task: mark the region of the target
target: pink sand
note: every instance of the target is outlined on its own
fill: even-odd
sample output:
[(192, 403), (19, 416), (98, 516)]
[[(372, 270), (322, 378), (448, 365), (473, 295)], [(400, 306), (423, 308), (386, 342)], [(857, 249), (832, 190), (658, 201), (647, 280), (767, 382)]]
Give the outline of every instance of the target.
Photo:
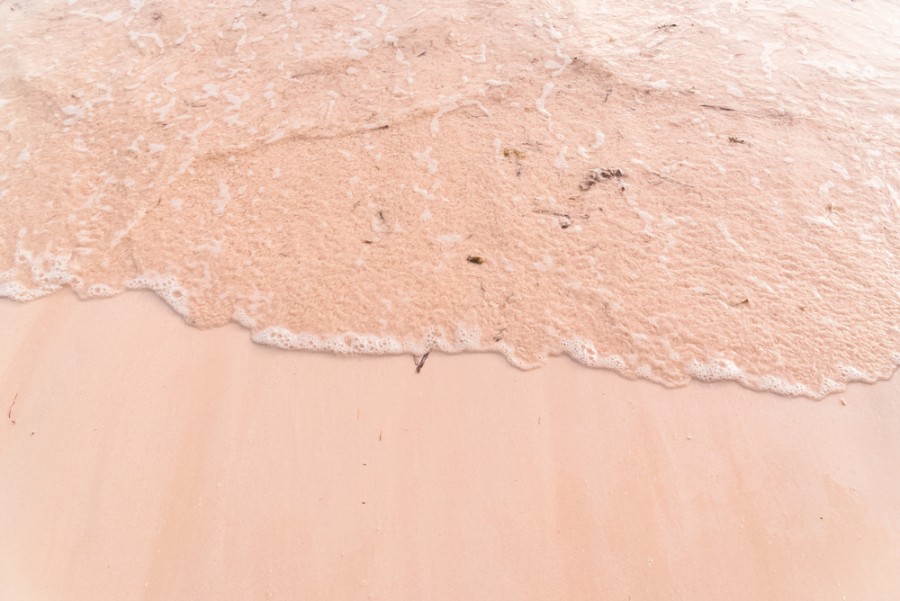
[[(0, 297), (0, 316), (0, 601), (125, 601), (327, 599), (445, 600), (900, 599), (900, 384), (889, 378), (900, 362), (900, 186), (897, 102), (900, 6), (887, 0), (856, 2), (501, 2), (223, 1), (210, 5), (156, 1), (0, 1)], [(249, 342), (287, 347), (407, 355), (351, 358), (277, 350)], [(685, 385), (692, 379), (731, 379), (753, 388), (826, 399), (788, 399), (726, 383)], [(418, 373), (409, 355), (433, 350)]]
[(314, 599), (547, 600), (765, 599), (882, 601), (900, 597), (900, 479), (900, 388), (897, 381), (851, 386), (846, 393), (814, 402), (752, 392), (731, 384), (696, 384), (674, 391), (556, 359), (540, 370), (521, 373), (494, 355), (431, 356), (418, 376), (410, 357), (357, 358), (286, 352), (250, 344), (237, 325), (205, 332), (185, 327), (163, 303), (145, 292), (89, 303), (64, 293), (27, 304), (0, 302), (0, 400), (0, 599), (30, 600)]

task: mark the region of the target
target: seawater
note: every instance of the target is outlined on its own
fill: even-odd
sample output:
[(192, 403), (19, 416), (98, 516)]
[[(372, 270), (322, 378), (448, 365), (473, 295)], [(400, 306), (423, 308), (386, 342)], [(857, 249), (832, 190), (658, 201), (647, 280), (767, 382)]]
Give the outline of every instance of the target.
[(889, 1), (487, 2), (478, 1), (382, 2), (222, 1), (193, 6), (174, 2), (2, 1), (0, 7), (0, 295), (24, 301), (70, 286), (83, 298), (111, 296), (129, 288), (154, 290), (191, 324), (209, 328), (237, 320), (257, 342), (295, 349), (372, 353), (495, 350), (520, 367), (538, 366), (550, 355), (565, 353), (582, 363), (674, 386), (693, 380), (735, 380), (752, 388), (817, 397), (843, 388), (848, 381), (888, 378), (900, 362), (900, 219), (897, 98), (900, 93), (900, 6)]

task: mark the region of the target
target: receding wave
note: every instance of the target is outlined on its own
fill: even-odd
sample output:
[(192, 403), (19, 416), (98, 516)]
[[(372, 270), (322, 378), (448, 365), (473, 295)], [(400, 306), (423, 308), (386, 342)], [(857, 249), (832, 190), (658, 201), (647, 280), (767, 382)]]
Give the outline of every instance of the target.
[(371, 353), (494, 350), (525, 369), (563, 352), (583, 364), (675, 386), (694, 380), (734, 380), (752, 388), (816, 397), (843, 389), (847, 381), (887, 379), (900, 363), (900, 213), (897, 114), (900, 9), (894, 3), (748, 2), (430, 2), (225, 2), (215, 9), (133, 0), (126, 2), (0, 2), (0, 296), (26, 301), (69, 286), (84, 298), (109, 296), (130, 288), (154, 290), (193, 326), (215, 327), (235, 320), (251, 330), (254, 341), (290, 349)]

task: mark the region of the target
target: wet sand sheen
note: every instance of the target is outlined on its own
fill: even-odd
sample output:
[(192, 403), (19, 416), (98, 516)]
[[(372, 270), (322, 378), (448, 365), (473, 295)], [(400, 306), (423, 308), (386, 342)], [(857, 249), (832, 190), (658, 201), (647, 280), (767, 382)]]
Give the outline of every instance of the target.
[(494, 349), (524, 367), (563, 352), (584, 363), (675, 386), (698, 379), (733, 379), (754, 388), (817, 396), (842, 389), (847, 381), (887, 378), (900, 362), (900, 210), (895, 107), (900, 46), (892, 36), (900, 8), (890, 2), (794, 3), (790, 9), (767, 3), (547, 3), (541, 6), (439, 1), (430, 5), (292, 2), (171, 9), (164, 3), (37, 3), (16, 7), (0, 30), (0, 44), (19, 49), (3, 58), (0, 204), (0, 294), (26, 300), (69, 285), (84, 297), (109, 295), (130, 287), (154, 289), (191, 323), (206, 328), (235, 320), (252, 330), (255, 341), (291, 348), (365, 352)]
[(236, 325), (204, 332), (184, 327), (160, 301), (143, 292), (95, 302), (80, 302), (67, 293), (24, 304), (0, 302), (0, 409), (0, 599), (50, 600), (291, 599), (629, 599), (856, 599), (879, 601), (900, 596), (900, 485), (894, 476), (900, 453), (900, 393), (896, 380), (871, 386), (856, 384), (843, 394), (815, 402), (746, 391), (733, 384), (695, 384), (672, 392), (558, 359), (539, 370), (522, 373), (492, 355), (432, 356), (418, 376), (409, 357), (358, 358), (285, 352), (249, 344)]

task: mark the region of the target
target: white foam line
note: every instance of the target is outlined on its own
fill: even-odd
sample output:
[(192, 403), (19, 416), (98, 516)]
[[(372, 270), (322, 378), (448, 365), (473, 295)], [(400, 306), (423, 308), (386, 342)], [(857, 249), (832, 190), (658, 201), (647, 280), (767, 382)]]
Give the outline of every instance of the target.
[(375, 27), (381, 28), (385, 21), (389, 11), (388, 7), (382, 4), (377, 4), (375, 8), (379, 11), (380, 15), (375, 22)]
[(440, 103), (439, 109), (430, 122), (430, 132), (432, 136), (436, 136), (440, 130), (440, 119), (443, 115), (459, 108), (457, 101), (460, 96), (457, 94), (447, 97), (441, 96), (439, 101)]
[(546, 108), (546, 101), (550, 93), (554, 89), (554, 85), (551, 81), (544, 84), (542, 95), (537, 99), (535, 105), (539, 113), (546, 118), (551, 118), (551, 113)]
[(121, 11), (112, 11), (105, 14), (99, 14), (93, 13), (83, 10), (69, 11), (69, 14), (71, 14), (87, 18), (94, 18), (106, 23), (112, 23), (121, 18)]

